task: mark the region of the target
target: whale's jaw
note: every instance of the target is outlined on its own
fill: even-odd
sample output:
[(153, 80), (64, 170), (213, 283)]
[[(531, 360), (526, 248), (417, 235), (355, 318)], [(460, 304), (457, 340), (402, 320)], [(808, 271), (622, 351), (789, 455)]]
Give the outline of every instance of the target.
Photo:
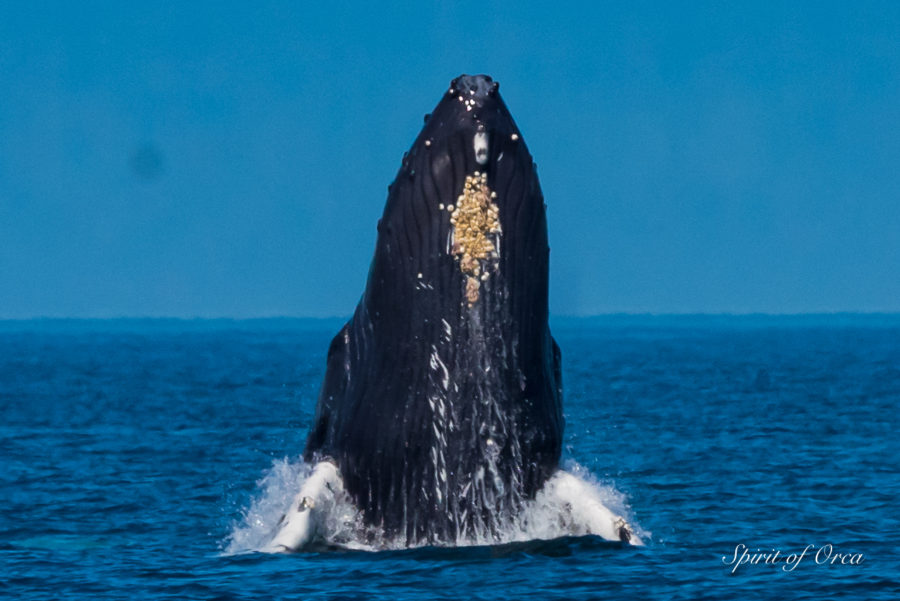
[(457, 541), (469, 537), (488, 537), (515, 516), (524, 501), (533, 497), (559, 464), (562, 434), (560, 356), (548, 326), (548, 248), (545, 208), (532, 157), (494, 83), (486, 76), (461, 76), (453, 81), (408, 152), (389, 191), (366, 288), (352, 319), (332, 341), (315, 419), (304, 454), (309, 461), (328, 457), (337, 463), (345, 487), (367, 522), (392, 535), (405, 535), (408, 543)]

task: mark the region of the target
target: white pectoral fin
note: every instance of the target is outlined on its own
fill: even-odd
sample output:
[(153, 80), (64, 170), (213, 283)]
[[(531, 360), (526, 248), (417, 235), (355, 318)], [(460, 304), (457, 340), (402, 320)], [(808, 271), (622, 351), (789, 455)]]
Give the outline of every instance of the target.
[(335, 495), (343, 491), (343, 486), (337, 467), (329, 461), (322, 461), (315, 466), (311, 474), (303, 484), (300, 491), (281, 520), (278, 531), (272, 541), (261, 550), (272, 553), (297, 551), (315, 539), (323, 515), (334, 502)]
[(644, 545), (624, 518), (616, 514), (604, 505), (595, 487), (590, 486), (586, 482), (567, 472), (560, 470), (546, 483), (553, 488), (554, 496), (569, 507), (574, 520), (585, 528), (589, 534), (597, 535), (607, 540), (628, 542), (633, 545)]

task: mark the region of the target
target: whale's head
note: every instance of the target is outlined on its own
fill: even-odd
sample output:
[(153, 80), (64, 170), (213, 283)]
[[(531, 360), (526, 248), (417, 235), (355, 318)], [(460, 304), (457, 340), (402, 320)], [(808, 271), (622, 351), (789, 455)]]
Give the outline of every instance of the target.
[[(510, 297), (517, 301), (503, 305), (506, 312), (515, 311), (514, 320), (546, 323), (548, 255), (545, 209), (535, 167), (523, 138), (499, 92), (499, 84), (487, 75), (461, 75), (453, 80), (436, 107), (426, 116), (423, 128), (404, 157), (396, 178), (389, 188), (389, 196), (379, 228), (379, 242), (371, 273), (369, 291), (377, 291), (379, 282), (386, 282), (396, 303), (396, 289), (406, 290), (424, 302), (432, 302), (423, 290), (440, 290), (441, 301), (465, 311), (496, 311)], [(376, 294), (370, 298), (374, 306), (380, 304)]]
[(365, 291), (353, 317), (332, 343), (315, 423), (307, 443), (306, 458), (332, 457), (340, 467), (346, 487), (369, 521), (392, 533), (405, 533), (408, 541), (449, 541), (494, 530), (516, 513), (524, 499), (532, 498), (559, 463), (562, 435), (560, 355), (548, 328), (548, 249), (545, 207), (532, 158), (495, 82), (490, 77), (462, 75), (452, 81), (406, 154), (389, 190)]

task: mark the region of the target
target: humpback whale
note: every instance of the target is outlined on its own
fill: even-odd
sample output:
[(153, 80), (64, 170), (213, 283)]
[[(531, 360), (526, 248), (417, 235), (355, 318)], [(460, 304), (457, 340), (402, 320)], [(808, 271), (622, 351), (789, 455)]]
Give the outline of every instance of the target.
[[(546, 209), (534, 161), (492, 77), (463, 75), (453, 80), (403, 159), (387, 197), (365, 290), (352, 317), (331, 342), (314, 420), (304, 451), (304, 461), (316, 467), (272, 545), (290, 550), (309, 537), (309, 514), (322, 490), (348, 495), (367, 525), (409, 545), (458, 543), (467, 540), (494, 540), (557, 471), (561, 453), (563, 426), (560, 351), (548, 327), (548, 245)], [(610, 514), (609, 536), (627, 540), (628, 529)]]

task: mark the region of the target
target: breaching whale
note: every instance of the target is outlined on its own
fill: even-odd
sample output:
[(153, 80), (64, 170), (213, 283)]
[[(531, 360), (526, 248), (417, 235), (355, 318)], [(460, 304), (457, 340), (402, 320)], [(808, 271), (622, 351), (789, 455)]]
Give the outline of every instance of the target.
[[(321, 492), (347, 494), (367, 525), (409, 545), (446, 544), (495, 538), (558, 470), (563, 429), (560, 351), (548, 327), (548, 245), (546, 211), (534, 161), (492, 78), (463, 75), (453, 80), (403, 159), (377, 227), (377, 241), (365, 291), (352, 317), (331, 342), (315, 417), (304, 452), (304, 460), (315, 467), (270, 548), (295, 549), (311, 536), (310, 514)], [(619, 517), (610, 514), (603, 534), (627, 541), (629, 531)]]

